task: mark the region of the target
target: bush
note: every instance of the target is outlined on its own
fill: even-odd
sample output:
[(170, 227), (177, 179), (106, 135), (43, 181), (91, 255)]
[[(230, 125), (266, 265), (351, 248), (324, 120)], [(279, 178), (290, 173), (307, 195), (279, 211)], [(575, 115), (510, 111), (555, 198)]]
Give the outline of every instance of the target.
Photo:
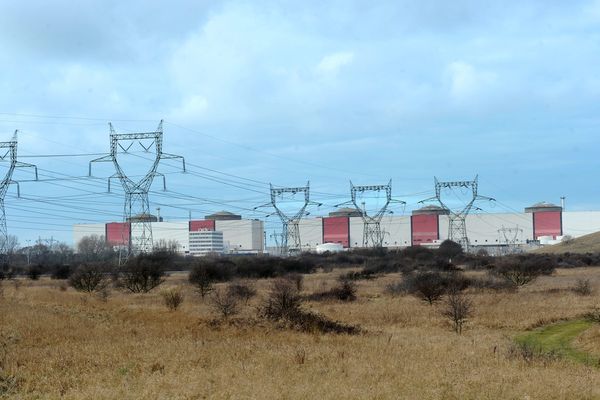
[(163, 299), (163, 302), (170, 311), (176, 311), (183, 302), (184, 298), (182, 291), (178, 288), (171, 288), (162, 292), (161, 295)]
[(278, 279), (272, 284), (269, 296), (261, 308), (259, 308), (259, 316), (274, 321), (279, 321), (284, 323), (294, 329), (307, 332), (338, 333), (355, 334), (360, 332), (360, 328), (355, 326), (343, 324), (336, 321), (333, 321), (314, 313), (301, 310), (301, 299), (295, 287), (288, 281), (284, 279)]
[(592, 294), (592, 289), (591, 284), (589, 279), (578, 279), (575, 285), (572, 289), (573, 292), (582, 296), (588, 296)]
[(522, 286), (531, 282), (540, 276), (545, 275), (551, 275), (555, 269), (555, 263), (548, 257), (529, 255), (523, 256), (508, 256), (498, 260), (492, 271), (497, 275), (505, 279), (516, 287)]
[(463, 326), (466, 321), (472, 314), (472, 301), (467, 297), (457, 291), (453, 291), (448, 294), (444, 307), (441, 312), (443, 316), (447, 317), (452, 322), (454, 330), (458, 335), (462, 333)]
[(69, 279), (70, 276), (72, 272), (71, 267), (70, 265), (62, 264), (57, 264), (52, 267), (51, 274), (51, 279), (53, 279), (58, 280), (58, 279), (62, 280)]
[(133, 293), (147, 293), (164, 282), (165, 270), (170, 263), (170, 255), (159, 253), (141, 254), (129, 260), (123, 269), (120, 280), (120, 285)]
[(247, 283), (239, 282), (235, 282), (229, 285), (228, 290), (233, 296), (247, 304), (252, 297), (256, 296), (257, 292), (255, 288), (251, 284)]
[(584, 315), (587, 320), (596, 323), (600, 323), (600, 307), (595, 306), (590, 312), (589, 312)]
[(298, 292), (301, 292), (303, 288), (303, 284), (304, 278), (302, 274), (298, 273), (290, 273), (285, 276), (285, 278), (294, 283)]
[(227, 319), (232, 316), (238, 313), (238, 298), (230, 290), (216, 289), (210, 299), (212, 307), (216, 312), (220, 314), (223, 319)]
[(444, 240), (440, 245), (437, 251), (438, 255), (445, 258), (450, 259), (454, 258), (462, 254), (463, 250), (461, 245), (453, 241), (449, 240)]
[(39, 265), (33, 265), (28, 268), (27, 273), (28, 278), (32, 280), (38, 280), (42, 273), (42, 267)]
[(389, 284), (385, 286), (384, 292), (394, 297), (402, 295), (408, 293), (408, 289), (406, 284), (405, 281), (397, 281), (399, 282), (394, 282)]
[(439, 300), (443, 296), (446, 291), (448, 286), (448, 282), (440, 272), (421, 272), (420, 273), (408, 275), (405, 279), (407, 290), (412, 294), (418, 298), (429, 303), (431, 305)]
[(300, 311), (301, 299), (296, 288), (289, 280), (283, 279), (277, 279), (272, 283), (269, 295), (266, 301), (263, 305), (259, 313), (266, 318), (272, 320), (284, 319), (289, 318)]
[(337, 286), (327, 291), (315, 293), (305, 297), (306, 300), (319, 301), (333, 299), (344, 301), (352, 301), (356, 300), (356, 286), (353, 282), (349, 281), (341, 281)]
[(206, 295), (213, 291), (215, 279), (214, 279), (207, 266), (202, 264), (196, 264), (189, 273), (188, 280), (195, 288), (201, 296), (203, 300)]
[(98, 292), (106, 289), (109, 283), (109, 281), (106, 267), (99, 264), (81, 264), (69, 278), (69, 283), (75, 290), (89, 293), (98, 291)]

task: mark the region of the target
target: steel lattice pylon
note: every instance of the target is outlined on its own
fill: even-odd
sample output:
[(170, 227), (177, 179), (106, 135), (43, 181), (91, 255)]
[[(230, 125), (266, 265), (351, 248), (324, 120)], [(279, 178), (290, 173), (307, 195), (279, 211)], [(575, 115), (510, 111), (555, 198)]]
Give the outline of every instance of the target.
[(0, 188), (0, 255), (4, 263), (7, 259), (8, 254), (8, 235), (4, 202), (6, 194), (10, 185), (14, 183), (17, 187), (17, 196), (20, 197), (20, 192), (19, 183), (12, 179), (15, 168), (29, 167), (34, 168), (35, 174), (35, 180), (38, 180), (38, 173), (36, 165), (20, 162), (17, 158), (17, 150), (18, 144), (17, 137), (18, 131), (15, 132), (11, 141), (0, 142), (0, 162), (8, 163), (7, 171), (2, 181)]
[[(292, 254), (296, 254), (302, 251), (299, 224), (302, 217), (310, 214), (305, 210), (310, 204), (320, 206), (320, 203), (310, 201), (310, 184), (308, 181), (305, 187), (274, 188), (270, 183), (270, 203), (265, 204), (254, 208), (270, 206), (274, 208), (275, 212), (279, 217), (282, 223), (281, 246), (281, 254), (287, 255)], [(297, 212), (291, 215), (284, 212), (278, 204), (286, 194), (296, 195), (297, 194), (302, 194), (304, 198), (303, 204)]]
[[(357, 209), (361, 210), (361, 217), (363, 221), (363, 247), (382, 247), (384, 239), (385, 233), (381, 228), (381, 221), (384, 215), (389, 212), (388, 208), (391, 203), (407, 204), (404, 201), (392, 199), (392, 181), (390, 180), (387, 185), (375, 185), (355, 186), (350, 180), (351, 201), (335, 205), (337, 207), (343, 204), (352, 203)], [(357, 200), (358, 195), (367, 192), (385, 192), (385, 203), (374, 215), (369, 215), (365, 207), (359, 207)]]
[[(182, 159), (183, 169), (185, 173), (185, 159), (181, 156), (162, 152), (163, 126), (163, 121), (161, 120), (156, 131), (152, 132), (124, 134), (117, 134), (110, 122), (110, 154), (90, 161), (89, 166), (89, 177), (92, 172), (91, 165), (95, 162), (112, 162), (117, 172), (108, 178), (108, 191), (111, 192), (111, 179), (118, 179), (122, 185), (125, 195), (123, 219), (125, 223), (129, 223), (129, 237), (125, 237), (125, 231), (123, 235), (123, 243), (127, 243), (126, 257), (120, 256), (121, 263), (130, 256), (153, 251), (153, 244), (151, 218), (148, 193), (155, 177), (160, 176), (163, 180), (163, 190), (166, 190), (166, 180), (164, 174), (156, 172), (161, 159)], [(140, 145), (144, 152), (149, 153), (154, 146), (154, 157), (153, 162), (145, 176), (138, 181), (134, 181), (125, 174), (118, 160), (119, 149), (124, 153), (128, 153), (136, 142)]]
[(505, 244), (505, 253), (509, 254), (517, 252), (517, 245), (519, 234), (523, 234), (523, 230), (518, 225), (515, 227), (506, 227), (502, 226), (497, 232), (499, 233), (501, 243)]
[[(466, 226), (466, 218), (472, 209), (476, 201), (481, 200), (495, 201), (490, 197), (482, 196), (478, 194), (478, 175), (473, 181), (439, 181), (434, 176), (435, 190), (435, 197), (423, 200), (419, 203), (435, 200), (439, 203), (442, 208), (448, 212), (449, 224), (448, 239), (453, 241), (461, 245), (465, 251), (469, 251), (469, 241)], [(442, 189), (454, 189), (456, 188), (463, 188), (471, 191), (472, 195), (471, 199), (463, 207), (453, 211), (442, 199)]]

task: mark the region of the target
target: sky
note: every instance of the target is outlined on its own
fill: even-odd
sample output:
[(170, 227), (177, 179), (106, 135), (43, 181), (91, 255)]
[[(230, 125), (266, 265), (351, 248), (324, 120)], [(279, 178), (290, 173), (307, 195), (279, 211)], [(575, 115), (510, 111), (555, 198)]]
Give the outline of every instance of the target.
[[(498, 201), (481, 203), (482, 212), (514, 212), (541, 200), (556, 203), (565, 195), (567, 210), (600, 210), (600, 187), (593, 178), (599, 168), (600, 76), (600, 1), (325, 1), (93, 1), (27, 0), (0, 4), (0, 140), (8, 141), (18, 129), (19, 161), (38, 165), (39, 181), (34, 183), (31, 169), (19, 167), (12, 178), (20, 182), (20, 199), (13, 184), (4, 198), (8, 228), (24, 245), (41, 237), (72, 242), (72, 223), (122, 221), (124, 194), (116, 181), (108, 194), (106, 180), (115, 170), (110, 163), (94, 164), (92, 177), (88, 177), (88, 161), (109, 152), (109, 121), (118, 133), (151, 132), (164, 119), (163, 152), (185, 156), (189, 171), (183, 175), (177, 160), (162, 160), (158, 170), (166, 174), (167, 192), (157, 179), (150, 194), (151, 209), (159, 208), (166, 219), (198, 218), (223, 208), (250, 218), (264, 218), (273, 210), (255, 207), (269, 202), (269, 185), (301, 187), (310, 181), (311, 199), (323, 205), (309, 207), (312, 216), (324, 215), (350, 198), (350, 180), (357, 185), (380, 185), (392, 180), (393, 197), (408, 204), (395, 203), (391, 209), (400, 216), (422, 206), (418, 201), (433, 195), (434, 176), (441, 180), (469, 180), (479, 175), (479, 192)], [(127, 171), (140, 179), (153, 154), (133, 153)], [(383, 203), (376, 193), (365, 200), (370, 211)], [(276, 217), (266, 217), (268, 231), (279, 229)], [(297, 200), (284, 203), (290, 212), (298, 205)]]

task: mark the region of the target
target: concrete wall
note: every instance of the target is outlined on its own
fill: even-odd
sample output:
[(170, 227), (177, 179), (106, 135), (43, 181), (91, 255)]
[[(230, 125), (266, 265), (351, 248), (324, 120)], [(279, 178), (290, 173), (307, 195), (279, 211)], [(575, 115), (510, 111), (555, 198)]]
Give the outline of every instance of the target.
[(176, 222), (155, 222), (151, 224), (152, 226), (153, 242), (155, 246), (162, 240), (168, 243), (172, 241), (176, 241), (178, 245), (177, 251), (181, 253), (185, 253), (189, 251), (189, 231), (188, 233), (189, 226), (188, 221), (178, 221)]
[(302, 249), (305, 250), (314, 249), (317, 245), (322, 244), (322, 218), (307, 218), (309, 219), (304, 219), (299, 222), (299, 226)]
[(600, 211), (583, 211), (579, 212), (575, 211), (573, 212), (569, 211), (567, 212), (563, 212), (562, 216), (563, 226), (563, 235), (570, 235), (574, 237), (577, 237), (600, 231)]
[(364, 226), (363, 221), (361, 217), (350, 217), (350, 248), (357, 247), (362, 247), (363, 243), (363, 236)]
[[(500, 213), (494, 214), (488, 213), (486, 214), (471, 214), (467, 216), (466, 223), (467, 233), (471, 245), (490, 245), (501, 244), (504, 242), (503, 237), (498, 231), (504, 226), (506, 228), (518, 228), (524, 231), (518, 235), (518, 243), (524, 243), (528, 240), (533, 240), (533, 224), (531, 214), (523, 213)], [(448, 239), (449, 220), (447, 215), (440, 215), (440, 242)]]
[(472, 214), (468, 216), (466, 221), (467, 231), (471, 245), (482, 245), (503, 244), (505, 241), (504, 236), (498, 232), (502, 227), (509, 228), (518, 228), (524, 230), (517, 235), (517, 243), (526, 243), (526, 240), (533, 240), (533, 226), (531, 214), (521, 213), (499, 213), (497, 214)]
[(264, 245), (264, 225), (263, 221), (253, 220), (225, 220), (221, 221), (217, 220), (215, 224), (215, 230), (223, 232), (223, 236), (225, 252), (242, 252), (255, 251), (262, 252)]
[(411, 245), (411, 235), (410, 216), (384, 216), (381, 222), (381, 229), (385, 232), (384, 237), (384, 247), (406, 247)]

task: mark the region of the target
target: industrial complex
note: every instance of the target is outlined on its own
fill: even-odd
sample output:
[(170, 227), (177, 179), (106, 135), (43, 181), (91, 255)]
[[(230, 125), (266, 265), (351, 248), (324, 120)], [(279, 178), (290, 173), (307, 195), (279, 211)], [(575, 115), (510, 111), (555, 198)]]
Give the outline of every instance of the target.
[[(484, 248), (491, 252), (509, 247), (525, 249), (556, 243), (566, 237), (577, 237), (600, 230), (600, 211), (563, 211), (562, 207), (548, 203), (538, 203), (524, 209), (522, 213), (472, 213), (465, 218), (470, 249), (475, 250)], [(201, 220), (165, 221), (154, 218), (151, 224), (154, 243), (169, 243), (175, 245), (179, 253), (193, 255), (218, 254), (256, 254), (278, 252), (275, 248), (265, 248), (264, 221), (245, 218), (233, 213), (222, 211), (207, 216)], [(443, 207), (429, 205), (413, 211), (408, 215), (398, 216), (386, 215), (380, 221), (383, 236), (383, 247), (396, 248), (418, 245), (436, 247), (449, 236), (449, 215)], [(326, 216), (299, 219), (298, 227), (302, 251), (316, 251), (321, 244), (335, 243), (346, 249), (364, 247), (364, 222), (360, 210), (355, 208), (340, 208)], [(109, 222), (105, 224), (75, 224), (73, 232), (75, 245), (85, 236), (94, 234), (105, 236), (107, 241), (114, 246), (126, 246), (132, 233), (130, 222)]]

